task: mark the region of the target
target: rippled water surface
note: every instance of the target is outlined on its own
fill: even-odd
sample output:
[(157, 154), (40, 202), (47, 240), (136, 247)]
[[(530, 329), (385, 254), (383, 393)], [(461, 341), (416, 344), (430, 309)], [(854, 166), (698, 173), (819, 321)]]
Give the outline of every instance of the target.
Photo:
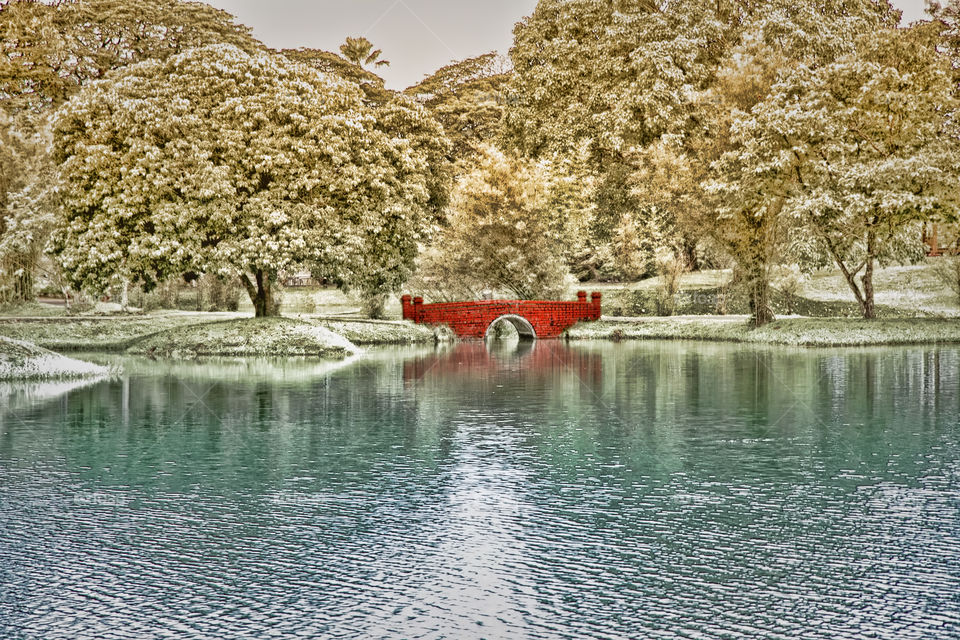
[(376, 351), (340, 366), (301, 361), (169, 365), (126, 359), (124, 377), (90, 385), (0, 385), (0, 639), (250, 638), (960, 638), (960, 350), (954, 348), (809, 351), (677, 343), (563, 345), (544, 341), (527, 348)]

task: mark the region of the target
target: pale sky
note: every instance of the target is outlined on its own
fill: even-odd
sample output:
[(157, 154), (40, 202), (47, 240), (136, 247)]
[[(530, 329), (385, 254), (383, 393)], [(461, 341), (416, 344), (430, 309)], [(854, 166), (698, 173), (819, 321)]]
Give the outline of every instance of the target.
[[(391, 66), (376, 69), (390, 89), (402, 89), (415, 83), (447, 63), (496, 50), (506, 54), (512, 42), (512, 29), (515, 22), (533, 11), (537, 0), (205, 0), (209, 4), (233, 14), (242, 23), (253, 28), (253, 35), (272, 48), (306, 47), (337, 51), (347, 36), (365, 36), (378, 48), (383, 49), (383, 57), (391, 62)], [(903, 21), (907, 23), (924, 18), (925, 0), (892, 0), (893, 5), (904, 12)]]

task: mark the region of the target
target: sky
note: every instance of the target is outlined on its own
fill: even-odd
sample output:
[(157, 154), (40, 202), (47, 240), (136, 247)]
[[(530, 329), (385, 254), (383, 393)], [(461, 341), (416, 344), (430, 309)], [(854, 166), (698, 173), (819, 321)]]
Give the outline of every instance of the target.
[[(415, 84), (434, 71), (454, 60), (460, 60), (496, 50), (506, 54), (512, 42), (512, 28), (517, 21), (533, 11), (537, 0), (205, 0), (209, 4), (233, 14), (242, 23), (252, 28), (254, 36), (272, 48), (306, 47), (337, 51), (347, 36), (365, 36), (383, 51), (383, 56), (392, 65), (376, 69), (388, 88), (399, 90)], [(892, 0), (893, 5), (903, 11), (903, 22), (907, 23), (924, 18), (925, 0)]]

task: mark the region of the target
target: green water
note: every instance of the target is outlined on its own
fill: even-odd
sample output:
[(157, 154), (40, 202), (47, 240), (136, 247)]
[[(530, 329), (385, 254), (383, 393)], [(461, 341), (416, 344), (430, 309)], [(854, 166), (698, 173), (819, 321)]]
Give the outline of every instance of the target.
[(565, 345), (544, 341), (528, 346), (376, 351), (342, 365), (302, 361), (175, 364), (123, 358), (124, 376), (90, 385), (0, 385), (0, 639), (266, 638), (960, 638), (960, 349), (932, 348), (808, 351), (687, 343)]

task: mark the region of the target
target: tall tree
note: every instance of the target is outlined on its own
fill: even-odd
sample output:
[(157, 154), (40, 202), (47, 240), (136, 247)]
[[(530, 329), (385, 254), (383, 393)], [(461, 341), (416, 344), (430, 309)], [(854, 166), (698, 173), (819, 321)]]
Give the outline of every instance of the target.
[(908, 29), (883, 29), (860, 37), (855, 51), (819, 69), (799, 68), (780, 84), (747, 127), (767, 150), (760, 162), (780, 165), (795, 175), (787, 209), (814, 232), (843, 274), (866, 319), (876, 317), (873, 271), (878, 261), (897, 260), (919, 252), (919, 239), (913, 222), (955, 218), (960, 201), (956, 186), (960, 180), (960, 130), (953, 118), (957, 107), (950, 60), (938, 52), (937, 27), (930, 25)]
[(726, 1), (718, 4), (684, 0), (662, 3), (645, 0), (541, 0), (532, 15), (516, 25), (514, 47), (509, 51), (515, 70), (509, 86), (510, 97), (504, 118), (504, 134), (508, 144), (533, 157), (560, 155), (577, 158), (594, 186), (595, 219), (590, 229), (592, 254), (609, 255), (624, 221), (643, 229), (651, 226), (651, 211), (635, 198), (630, 189), (634, 153), (665, 134), (682, 131), (688, 123), (694, 96), (710, 81), (712, 68), (727, 39)]
[(886, 3), (869, 0), (819, 0), (802, 4), (776, 1), (753, 7), (744, 5), (729, 30), (727, 51), (719, 60), (706, 87), (691, 95), (689, 119), (684, 126), (637, 150), (633, 164), (638, 168), (631, 182), (640, 201), (672, 211), (677, 225), (691, 234), (696, 230), (713, 238), (736, 262), (749, 294), (753, 325), (760, 326), (773, 318), (769, 303), (769, 270), (787, 247), (810, 244), (794, 242), (807, 234), (787, 233), (795, 225), (784, 210), (797, 178), (790, 166), (769, 159), (771, 152), (752, 127), (753, 113), (777, 104), (778, 79), (796, 69), (817, 69), (851, 53), (859, 36), (896, 23), (897, 16)]
[(233, 16), (203, 3), (177, 0), (156, 0), (149, 2), (130, 0), (59, 0), (52, 2), (37, 0), (13, 0), (0, 8), (0, 99), (14, 108), (32, 104), (60, 104), (87, 81), (102, 78), (109, 70), (147, 59), (161, 59), (198, 46), (215, 43), (229, 43), (251, 52), (263, 47), (250, 35), (250, 29), (235, 22)]
[(59, 0), (51, 3), (34, 0), (15, 0), (0, 4), (0, 104), (13, 153), (0, 160), (7, 179), (0, 186), (0, 261), (9, 266), (0, 273), (0, 284), (22, 301), (33, 298), (33, 278), (41, 248), (50, 232), (54, 199), (51, 192), (53, 166), (48, 147), (50, 111), (66, 101), (89, 81), (104, 77), (110, 70), (145, 59), (161, 59), (189, 48), (217, 42), (232, 43), (250, 52), (262, 48), (246, 27), (236, 24), (232, 16), (201, 3), (164, 0), (146, 3), (129, 0)]
[[(165, 61), (150, 61), (126, 67), (85, 88), (60, 110), (55, 129), (55, 157), (60, 166), (63, 217), (54, 238), (54, 252), (75, 286), (97, 290), (117, 276), (149, 283), (188, 271), (213, 272), (240, 277), (259, 316), (274, 314), (271, 291), (279, 272), (305, 267), (338, 280), (344, 286), (395, 288), (409, 275), (416, 252), (443, 200), (443, 182), (433, 182), (432, 156), (425, 151), (430, 145), (416, 125), (426, 114), (410, 107), (402, 116), (413, 120), (402, 127), (379, 121), (376, 113), (364, 104), (362, 92), (354, 85), (275, 55), (247, 53), (228, 44), (187, 51)], [(412, 135), (396, 133), (403, 127)]]

